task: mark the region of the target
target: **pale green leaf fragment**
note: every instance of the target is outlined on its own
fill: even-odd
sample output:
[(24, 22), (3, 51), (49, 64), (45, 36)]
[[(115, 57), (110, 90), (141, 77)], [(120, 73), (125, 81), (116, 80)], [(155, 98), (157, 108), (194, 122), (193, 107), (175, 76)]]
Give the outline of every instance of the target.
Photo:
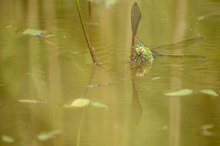
[(97, 108), (102, 108), (108, 110), (108, 105), (98, 102), (94, 101), (91, 101), (91, 106), (93, 106)]
[(161, 78), (162, 77), (155, 77), (150, 80), (157, 80)]
[(206, 17), (204, 16), (200, 16), (196, 19), (200, 21), (204, 19)]
[(89, 105), (91, 101), (89, 99), (83, 98), (79, 98), (77, 99), (76, 99), (72, 102), (71, 107), (85, 107)]
[(37, 139), (41, 141), (45, 141), (49, 139), (53, 138), (54, 135), (52, 134), (46, 133), (42, 133), (38, 135), (37, 138)]
[(28, 28), (29, 29), (24, 30), (22, 34), (24, 35), (35, 36), (40, 36), (44, 34), (44, 31), (41, 30)]
[(55, 135), (60, 133), (60, 131), (58, 130), (56, 131), (46, 132), (40, 133), (37, 137), (37, 139), (41, 141), (45, 141), (50, 139), (54, 137)]
[(216, 126), (213, 124), (206, 124), (202, 126), (201, 129), (204, 130), (208, 130), (214, 128)]
[(27, 103), (47, 103), (44, 101), (35, 100), (29, 99), (22, 99), (18, 100), (18, 102)]
[(13, 143), (14, 142), (14, 138), (13, 138), (10, 136), (6, 135), (2, 135), (1, 138), (3, 142), (8, 143)]
[(47, 38), (55, 37), (55, 35), (54, 34), (50, 34), (45, 36)]
[(4, 27), (8, 29), (12, 27), (12, 25), (8, 25)]
[(183, 96), (187, 95), (192, 94), (193, 91), (189, 89), (182, 89), (177, 91), (165, 93), (164, 95), (169, 96)]
[(202, 89), (204, 90), (200, 90), (200, 92), (211, 96), (218, 96), (220, 95), (216, 92), (210, 89)]

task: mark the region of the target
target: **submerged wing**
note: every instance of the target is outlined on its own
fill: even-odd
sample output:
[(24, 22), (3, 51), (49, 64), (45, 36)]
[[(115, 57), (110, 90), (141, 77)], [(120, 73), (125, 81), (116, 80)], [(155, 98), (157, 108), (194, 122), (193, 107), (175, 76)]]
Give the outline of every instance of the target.
[(194, 58), (201, 59), (205, 59), (205, 57), (200, 55), (187, 55), (173, 54), (165, 54), (154, 51), (153, 54), (154, 57), (165, 57), (180, 58)]
[(132, 8), (131, 13), (131, 21), (132, 29), (132, 33), (135, 34), (137, 33), (137, 29), (141, 18), (141, 12), (139, 7), (137, 3), (135, 2)]

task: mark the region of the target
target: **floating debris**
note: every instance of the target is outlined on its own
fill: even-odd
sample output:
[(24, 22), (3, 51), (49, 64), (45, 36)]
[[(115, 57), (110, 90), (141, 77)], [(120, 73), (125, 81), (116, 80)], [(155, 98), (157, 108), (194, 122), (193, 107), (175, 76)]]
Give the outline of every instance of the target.
[(8, 25), (4, 27), (8, 29), (13, 27), (11, 26), (13, 25)]
[(209, 89), (204, 89), (199, 91), (204, 94), (206, 94), (212, 96), (219, 96), (219, 95), (216, 91)]
[(192, 94), (193, 91), (189, 89), (183, 89), (176, 91), (172, 92), (164, 93), (164, 95), (169, 96), (183, 96), (187, 95)]
[(22, 32), (22, 35), (26, 35), (34, 37), (44, 38), (48, 38), (56, 36), (52, 34), (47, 34), (46, 31), (41, 30), (37, 29), (28, 28), (26, 29)]
[(18, 100), (18, 102), (27, 103), (48, 103), (45, 101), (34, 100), (28, 99), (22, 99)]
[(2, 135), (1, 138), (3, 142), (8, 143), (13, 143), (14, 142), (14, 138), (13, 138), (10, 136), (6, 135)]
[(201, 21), (205, 19), (215, 17), (219, 17), (220, 15), (220, 13), (208, 13), (210, 14), (202, 15), (198, 17), (197, 18), (198, 21)]
[(38, 36), (36, 37), (41, 37), (45, 35), (45, 31), (40, 30), (36, 29), (28, 28), (29, 29), (25, 29), (22, 33), (23, 35), (36, 36), (34, 37)]
[(107, 110), (108, 109), (108, 105), (104, 104), (100, 102), (95, 101), (85, 98), (78, 98), (74, 100), (70, 105), (66, 104), (63, 106), (66, 108), (76, 107), (77, 108), (85, 107), (90, 105), (97, 108), (102, 108)]
[(40, 133), (37, 137), (38, 140), (40, 141), (44, 141), (48, 140), (52, 138), (56, 135), (61, 133), (62, 132), (58, 130), (56, 131), (46, 132)]
[(215, 134), (211, 131), (205, 130), (203, 132), (202, 130), (202, 135), (205, 136), (213, 136)]
[(110, 83), (100, 83), (89, 85), (88, 84), (88, 88), (92, 88), (96, 87), (105, 86), (112, 84), (113, 83), (108, 82)]
[(216, 126), (213, 124), (206, 124), (201, 127), (202, 133), (202, 135), (207, 136), (213, 136), (214, 134), (213, 130), (212, 132), (211, 130)]
[(162, 78), (160, 77), (155, 77), (150, 80), (157, 80)]
[(102, 108), (108, 110), (108, 106), (105, 104), (99, 102), (93, 101), (91, 101), (91, 105), (98, 108)]
[(208, 130), (214, 128), (216, 126), (213, 124), (208, 124), (204, 125), (200, 128), (203, 130)]
[(73, 107), (84, 107), (89, 105), (90, 104), (90, 100), (85, 98), (79, 98), (75, 100), (74, 100), (70, 106)]

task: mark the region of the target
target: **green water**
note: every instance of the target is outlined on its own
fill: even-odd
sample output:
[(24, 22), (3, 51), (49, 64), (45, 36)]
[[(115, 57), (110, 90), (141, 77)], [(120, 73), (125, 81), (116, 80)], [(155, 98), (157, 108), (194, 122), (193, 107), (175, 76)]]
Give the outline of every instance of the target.
[[(171, 0), (167, 1), (157, 0), (141, 0), (137, 1), (142, 12), (142, 17), (138, 31), (138, 37), (148, 45), (154, 47), (172, 43), (191, 38), (202, 36), (204, 40), (182, 49), (160, 50), (164, 53), (175, 54), (196, 54), (205, 56), (205, 59), (156, 58), (152, 66), (148, 68), (143, 77), (137, 76), (131, 71), (128, 60), (130, 54), (131, 36), (130, 11), (134, 1), (130, 0), (119, 0), (111, 6), (103, 2), (99, 3), (92, 3), (92, 15), (89, 19), (87, 1), (82, 0), (81, 5), (84, 22), (92, 44), (95, 49), (98, 62), (102, 63), (102, 67), (91, 65), (91, 61), (83, 34), (74, 0), (61, 1), (57, 0), (51, 0), (43, 1), (39, 0), (19, 1), (9, 0), (5, 1), (0, 0), (0, 146), (10, 145), (17, 146), (144, 146), (148, 145), (155, 146), (161, 145), (166, 146), (220, 146), (220, 110), (219, 106), (220, 100), (220, 40), (220, 3), (216, 0)], [(36, 37), (25, 36), (21, 33), (28, 28), (43, 30), (56, 36), (42, 40)], [(193, 93), (183, 96), (166, 96), (165, 93), (182, 90), (183, 89), (190, 89)], [(92, 102), (81, 107), (67, 107), (78, 99), (85, 99)], [(218, 96), (201, 93), (204, 88), (215, 92)]]

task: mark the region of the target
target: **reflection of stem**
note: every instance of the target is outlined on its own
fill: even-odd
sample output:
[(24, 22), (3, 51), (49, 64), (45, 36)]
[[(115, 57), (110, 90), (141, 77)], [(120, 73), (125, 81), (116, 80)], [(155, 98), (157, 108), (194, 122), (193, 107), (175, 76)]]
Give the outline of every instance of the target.
[(132, 97), (133, 111), (133, 118), (135, 119), (135, 123), (138, 124), (142, 116), (142, 106), (141, 106), (137, 91), (136, 86), (136, 82), (135, 78), (136, 74), (135, 75), (135, 70), (133, 70), (134, 62), (130, 62), (130, 67), (132, 82), (132, 89), (133, 93)]
[(132, 34), (132, 39), (131, 50), (131, 54), (130, 58), (133, 59), (134, 58), (134, 54), (135, 42), (135, 38), (136, 36), (133, 32)]
[(86, 111), (86, 109), (83, 109), (82, 114), (80, 120), (79, 127), (77, 133), (77, 142), (76, 146), (80, 146), (81, 132), (83, 124)]
[(80, 18), (80, 22), (83, 30), (84, 35), (87, 45), (88, 48), (93, 61), (93, 63), (97, 64), (95, 63), (97, 63), (94, 49), (91, 44), (89, 40), (89, 38), (86, 32), (84, 23), (83, 22), (82, 14), (81, 13), (80, 2), (79, 1), (81, 0), (76, 0), (77, 10)]
[(88, 13), (89, 21), (91, 20), (92, 10), (91, 4), (91, 0), (88, 0), (88, 11), (89, 15)]
[[(81, 132), (85, 116), (86, 110), (86, 108), (84, 108), (82, 112), (82, 115), (81, 115), (79, 127), (77, 133), (77, 137), (76, 146), (80, 146)], [(95, 66), (92, 67), (91, 75), (89, 80), (88, 85), (90, 85), (94, 76)], [(85, 97), (89, 98), (88, 97), (88, 92), (89, 88), (86, 88), (85, 95)]]
[[(176, 97), (174, 98), (170, 98), (170, 132), (169, 137), (170, 141), (169, 145), (172, 146), (178, 146), (180, 145), (181, 133), (181, 102), (180, 97)], [(179, 36), (185, 36), (186, 32), (187, 24), (186, 25), (187, 11), (188, 6), (187, 1), (181, 0), (177, 0), (177, 6), (176, 6), (179, 11), (178, 15), (176, 17), (176, 28), (174, 29), (175, 31), (175, 36), (174, 40), (179, 40), (178, 37)], [(178, 82), (171, 79), (171, 89), (175, 89), (174, 90), (183, 88), (182, 87), (182, 81), (180, 81)], [(182, 72), (176, 71), (176, 69), (171, 68), (172, 71), (171, 74), (179, 77), (182, 78)], [(177, 50), (173, 53), (179, 54), (183, 53), (182, 52)]]
[(55, 44), (45, 39), (39, 39), (46, 43), (56, 48), (58, 48)]

